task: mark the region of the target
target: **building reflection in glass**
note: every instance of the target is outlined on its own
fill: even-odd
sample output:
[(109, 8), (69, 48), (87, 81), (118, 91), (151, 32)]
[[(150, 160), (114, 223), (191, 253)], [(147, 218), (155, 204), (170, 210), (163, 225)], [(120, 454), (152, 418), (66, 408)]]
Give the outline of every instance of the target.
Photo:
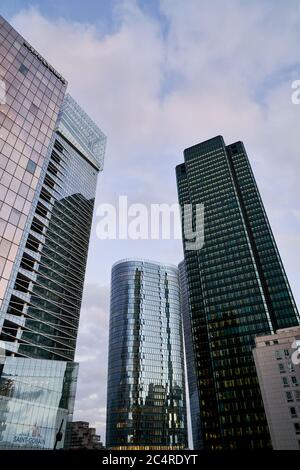
[[(20, 345), (17, 353), (27, 355), (29, 351), (32, 357), (59, 360), (63, 357), (69, 360), (73, 360), (76, 343), (86, 262), (89, 242), (90, 228), (92, 220), (94, 199), (88, 200), (80, 193), (71, 195), (54, 203), (47, 231), (47, 236), (41, 250), (39, 269), (32, 284), (31, 301), (27, 309), (27, 317), (24, 321), (24, 327), (20, 337)], [(78, 224), (79, 217), (85, 230), (80, 230)], [(28, 271), (30, 267), (27, 259), (27, 264), (24, 264), (24, 269)]]
[(193, 338), (191, 322), (191, 314), (188, 295), (188, 286), (185, 260), (178, 264), (179, 273), (180, 293), (184, 335), (187, 376), (188, 380), (189, 402), (190, 413), (192, 432), (193, 448), (199, 450), (203, 450), (203, 442), (201, 432), (201, 419), (198, 384), (196, 372), (196, 365), (193, 342)]
[[(9, 357), (2, 357), (0, 365), (0, 449), (53, 449), (57, 433), (60, 427), (64, 438), (67, 422), (72, 420), (72, 411), (74, 406), (75, 392), (78, 370), (78, 364), (64, 361), (54, 361)], [(58, 450), (63, 444), (63, 440), (57, 446)]]
[(179, 293), (178, 272), (177, 267), (139, 260), (126, 260), (115, 264), (112, 271), (108, 387), (107, 420), (107, 447), (117, 449), (182, 449), (187, 447), (186, 414), (182, 328)]
[(102, 172), (105, 150), (106, 136), (69, 94), (65, 95), (67, 82), (43, 57), (0, 16), (0, 53), (1, 73), (6, 85), (7, 98), (0, 111), (1, 140), (0, 147), (1, 186), (0, 197), (0, 440), (2, 448), (18, 447), (51, 448), (55, 434), (63, 421), (63, 430), (70, 413), (77, 368), (77, 364), (65, 363), (74, 359), (82, 295), (98, 172)]

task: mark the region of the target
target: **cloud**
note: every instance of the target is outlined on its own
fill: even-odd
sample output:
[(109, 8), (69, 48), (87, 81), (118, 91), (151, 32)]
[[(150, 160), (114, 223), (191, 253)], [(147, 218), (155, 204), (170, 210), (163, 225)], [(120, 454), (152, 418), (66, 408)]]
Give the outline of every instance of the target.
[(79, 379), (77, 389), (77, 393), (74, 420), (82, 420), (89, 421), (91, 425), (96, 427), (103, 440), (105, 439), (106, 405), (106, 386), (108, 347), (109, 298), (109, 288), (94, 284), (86, 284), (83, 300), (77, 347), (77, 352), (75, 360), (79, 362)]
[[(230, 2), (195, 0), (160, 0), (157, 15), (151, 14), (135, 1), (120, 1), (113, 17), (114, 29), (104, 34), (92, 24), (70, 21), (60, 18), (48, 19), (36, 9), (23, 10), (12, 18), (13, 25), (68, 79), (70, 92), (95, 120), (109, 137), (104, 171), (100, 178), (96, 203), (116, 201), (119, 194), (126, 194), (135, 202), (177, 202), (174, 166), (182, 161), (182, 148), (222, 133), (227, 143), (237, 140), (244, 141), (296, 298), (300, 300), (298, 283), (299, 239), (295, 233), (300, 207), (298, 176), (300, 172), (299, 145), (300, 107), (291, 103), (291, 82), (299, 78), (300, 4), (293, 0), (282, 2), (234, 0)], [(96, 421), (103, 434), (105, 412), (108, 288), (90, 284), (98, 281), (107, 286), (111, 264), (117, 257), (140, 256), (174, 262), (181, 259), (182, 253), (178, 244), (152, 242), (142, 243), (98, 241), (93, 230), (91, 242), (93, 256), (89, 258), (85, 299), (79, 336), (78, 355), (82, 360), (76, 416)], [(95, 393), (99, 396), (95, 399), (90, 397)]]
[[(113, 197), (111, 189), (117, 185), (119, 193), (131, 193), (144, 199), (153, 194), (153, 177), (155, 174), (156, 188), (166, 191), (170, 198), (176, 199), (174, 176), (171, 170), (181, 157), (183, 147), (221, 132), (229, 140), (245, 139), (250, 156), (263, 151), (263, 159), (268, 165), (272, 160), (273, 170), (282, 170), (282, 148), (286, 139), (296, 141), (300, 107), (291, 104), (291, 80), (299, 65), (298, 45), (300, 37), (297, 20), (300, 16), (299, 9), (293, 1), (275, 7), (269, 2), (247, 2), (233, 0), (230, 7), (219, 1), (211, 2), (167, 0), (161, 2), (161, 10), (167, 26), (164, 32), (159, 21), (139, 8), (137, 2), (122, 1), (115, 14), (119, 25), (112, 33), (101, 36), (94, 25), (67, 21), (63, 19), (50, 20), (44, 17), (36, 9), (24, 10), (13, 18), (14, 24), (47, 58), (69, 81), (70, 91), (104, 129), (108, 136), (108, 146), (105, 166), (106, 176), (101, 194), (106, 200)], [(298, 162), (294, 148), (284, 167), (288, 178), (289, 162)], [(159, 169), (169, 168), (169, 173), (160, 174)], [(114, 172), (117, 164), (119, 173)]]

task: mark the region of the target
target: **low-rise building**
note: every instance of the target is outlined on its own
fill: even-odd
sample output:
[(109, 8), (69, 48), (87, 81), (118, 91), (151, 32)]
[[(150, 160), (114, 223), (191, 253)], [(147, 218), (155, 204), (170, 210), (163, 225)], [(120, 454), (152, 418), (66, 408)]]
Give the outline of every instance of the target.
[(82, 449), (91, 450), (100, 450), (104, 448), (99, 435), (96, 434), (96, 428), (90, 427), (88, 422), (82, 421), (71, 422), (70, 429), (70, 443), (69, 448), (72, 450), (84, 450)]
[(300, 334), (300, 326), (279, 330), (274, 335), (260, 336), (256, 337), (256, 346), (253, 351), (254, 358), (266, 414), (273, 446), (273, 450), (300, 450)]

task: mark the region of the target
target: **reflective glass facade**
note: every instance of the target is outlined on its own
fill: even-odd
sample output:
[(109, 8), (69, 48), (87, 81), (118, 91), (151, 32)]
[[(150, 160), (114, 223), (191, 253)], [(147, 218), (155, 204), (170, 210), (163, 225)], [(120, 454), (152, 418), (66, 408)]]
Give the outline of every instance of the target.
[[(19, 266), (15, 263), (12, 289), (6, 294), (10, 294), (7, 311), (4, 317), (0, 339), (4, 342), (7, 353), (13, 353), (21, 356), (60, 360), (74, 360), (75, 349), (88, 248), (98, 171), (102, 168), (105, 145), (105, 138), (101, 131), (94, 128), (94, 124), (69, 95), (66, 94), (53, 137), (53, 144), (40, 181), (40, 187), (33, 206), (31, 222), (25, 230), (18, 260)], [(76, 137), (81, 133), (81, 127), (90, 125), (93, 132), (93, 144), (98, 141), (102, 145), (92, 150), (85, 150), (83, 144), (76, 146)], [(68, 121), (68, 134), (64, 124)]]
[(274, 335), (258, 336), (256, 339), (253, 354), (268, 423), (272, 442), (273, 450), (299, 450), (300, 432), (300, 326), (278, 330)]
[(125, 260), (114, 264), (112, 271), (109, 352), (107, 414), (107, 447), (117, 449), (183, 449), (187, 447), (186, 411), (182, 328), (179, 291), (178, 272), (177, 267), (139, 260)]
[(0, 107), (1, 194), (0, 231), (0, 299), (2, 303), (0, 319), (0, 338), (3, 342), (7, 355), (63, 360), (72, 360), (74, 355), (94, 200), (98, 171), (102, 170), (106, 138), (94, 123), (69, 95), (64, 96), (67, 82), (22, 38), (1, 18), (1, 72), (0, 79), (5, 82), (7, 91), (6, 104)]
[[(72, 420), (78, 369), (78, 364), (61, 361), (34, 360), (22, 358), (7, 357), (0, 359), (0, 449), (54, 449), (56, 434), (60, 427), (64, 436), (68, 420)], [(63, 441), (57, 444), (58, 449), (62, 447)]]
[(205, 209), (204, 232), (205, 242), (202, 250), (187, 250), (184, 240), (184, 253), (187, 272), (189, 301), (199, 395), (201, 422), (201, 436), (206, 449), (265, 448), (270, 447), (270, 439), (252, 353), (256, 335), (273, 333), (277, 329), (299, 324), (299, 316), (265, 211), (259, 193), (244, 146), (241, 141), (226, 147), (223, 137), (219, 136), (187, 149), (184, 153), (185, 163), (177, 166), (176, 171), (180, 205), (193, 203), (193, 211), (197, 204), (204, 204)]
[[(0, 104), (0, 260), (0, 302), (1, 312), (6, 310), (12, 287), (13, 268), (19, 261), (19, 249), (25, 233), (27, 225), (32, 217), (31, 213), (42, 172), (48, 158), (48, 151), (66, 88), (66, 81), (0, 16), (0, 80), (5, 83), (6, 95), (5, 104)], [(3, 321), (2, 314), (0, 320), (0, 328)]]
[[(54, 361), (48, 370), (71, 369), (76, 373), (77, 367), (70, 362), (74, 359), (79, 318), (98, 172), (102, 170), (106, 139), (101, 131), (70, 95), (65, 95), (67, 83), (63, 77), (0, 16), (0, 81), (5, 84), (6, 97), (0, 101), (0, 349), (0, 356), (5, 357), (10, 367), (15, 367), (19, 376), (32, 369), (42, 370), (39, 361), (34, 367), (34, 360), (45, 360), (45, 369), (49, 360)], [(9, 445), (14, 422), (18, 434), (20, 426), (28, 426), (26, 405), (24, 401), (24, 413), (21, 408), (23, 402), (19, 399), (14, 417), (10, 416), (14, 401), (5, 414), (1, 426), (9, 431), (9, 436), (2, 439)], [(35, 427), (44, 427), (42, 415), (37, 410)], [(0, 396), (0, 409), (6, 406), (4, 395)], [(14, 420), (17, 415), (21, 421)], [(61, 365), (55, 366), (59, 360)]]
[(193, 346), (191, 320), (188, 293), (188, 287), (186, 269), (184, 260), (178, 266), (179, 274), (180, 294), (181, 308), (184, 331), (184, 343), (186, 358), (186, 366), (188, 379), (189, 401), (190, 414), (192, 430), (193, 449), (201, 450), (203, 446), (201, 435), (201, 421), (198, 384), (196, 374), (195, 358)]

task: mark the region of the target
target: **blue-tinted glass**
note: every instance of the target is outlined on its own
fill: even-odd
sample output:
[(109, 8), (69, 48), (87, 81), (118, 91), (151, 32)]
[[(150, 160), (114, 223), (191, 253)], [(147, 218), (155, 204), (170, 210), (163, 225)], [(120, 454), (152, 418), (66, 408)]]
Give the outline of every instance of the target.
[(26, 76), (29, 70), (24, 64), (21, 64), (19, 68), (19, 70), (22, 74)]
[(108, 378), (107, 427), (107, 447), (119, 449), (181, 449), (187, 446), (184, 372), (181, 316), (179, 297), (178, 272), (176, 267), (170, 267), (148, 262), (131, 260), (115, 264), (112, 273), (109, 356)]
[(26, 170), (31, 173), (34, 174), (36, 168), (36, 164), (31, 160), (28, 160), (27, 167), (26, 165)]
[[(191, 321), (190, 335), (193, 344), (196, 377), (192, 378), (191, 388), (197, 385), (200, 407), (200, 423), (193, 423), (193, 429), (198, 429), (198, 437), (207, 449), (264, 448), (270, 447), (270, 437), (252, 352), (257, 334), (269, 334), (280, 328), (285, 328), (299, 324), (299, 316), (264, 209), (245, 149), (241, 141), (226, 147), (223, 137), (219, 136), (184, 150), (185, 162), (176, 168), (179, 204), (204, 204), (205, 241), (202, 250), (188, 250), (184, 241), (185, 262), (187, 274), (189, 313)], [(192, 414), (192, 420), (198, 419), (199, 414)]]
[(53, 449), (57, 431), (62, 426), (63, 440), (58, 444), (58, 448), (62, 447), (64, 443), (67, 425), (72, 419), (75, 396), (75, 389), (78, 371), (78, 364), (59, 361), (50, 361), (8, 357), (0, 360), (0, 449)]

